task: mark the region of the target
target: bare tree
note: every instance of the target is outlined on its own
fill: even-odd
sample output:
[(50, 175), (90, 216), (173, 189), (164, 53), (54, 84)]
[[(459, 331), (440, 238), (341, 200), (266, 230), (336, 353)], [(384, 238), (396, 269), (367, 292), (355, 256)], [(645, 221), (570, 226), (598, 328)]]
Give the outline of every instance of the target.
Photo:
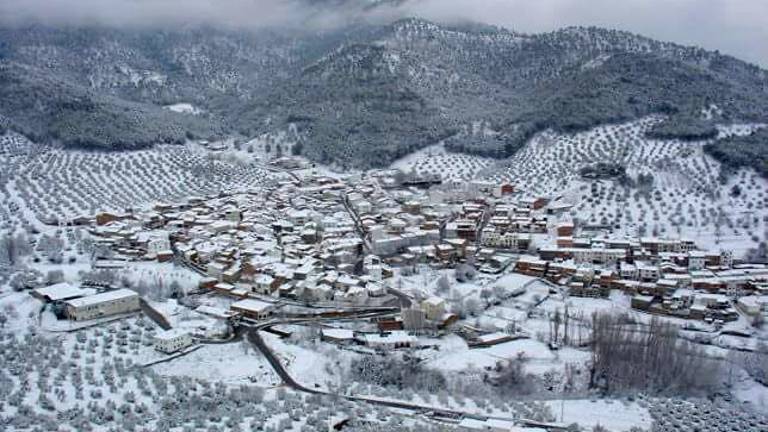
[(689, 342), (680, 338), (677, 327), (670, 323), (656, 318), (652, 320), (649, 326), (642, 326), (634, 323), (625, 315), (615, 315), (607, 313), (595, 313), (592, 320), (592, 357), (591, 385), (609, 392), (631, 389), (662, 393), (674, 391), (681, 395), (712, 390), (717, 387), (721, 369), (719, 361), (711, 358), (701, 349), (695, 347)]

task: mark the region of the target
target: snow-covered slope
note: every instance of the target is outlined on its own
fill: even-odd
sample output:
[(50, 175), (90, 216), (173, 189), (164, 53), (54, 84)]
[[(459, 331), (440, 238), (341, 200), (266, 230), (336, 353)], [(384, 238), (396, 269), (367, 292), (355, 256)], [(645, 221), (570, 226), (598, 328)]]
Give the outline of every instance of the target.
[(33, 144), (18, 134), (0, 135), (0, 164), (3, 168), (0, 179), (0, 229), (9, 228), (9, 224), (64, 221), (100, 210), (122, 211), (128, 208), (150, 204), (156, 201), (174, 201), (193, 196), (257, 188), (270, 178), (271, 173), (250, 161), (230, 159), (196, 146), (158, 146), (150, 149), (124, 152), (100, 152), (65, 150)]
[[(616, 231), (632, 235), (656, 235), (689, 237), (698, 241), (702, 247), (734, 249), (737, 254), (755, 246), (764, 238), (765, 220), (768, 215), (768, 182), (751, 170), (742, 169), (727, 177), (721, 164), (702, 151), (706, 142), (661, 141), (646, 138), (644, 132), (660, 121), (660, 117), (649, 117), (638, 121), (595, 128), (586, 132), (570, 135), (546, 132), (537, 136), (523, 149), (487, 176), (498, 181), (511, 181), (527, 194), (548, 196), (575, 205), (570, 215), (587, 224), (611, 225)], [(626, 177), (590, 179), (582, 177), (580, 170), (598, 163), (610, 164), (626, 168)], [(745, 125), (721, 128), (721, 136), (750, 133), (756, 126)]]

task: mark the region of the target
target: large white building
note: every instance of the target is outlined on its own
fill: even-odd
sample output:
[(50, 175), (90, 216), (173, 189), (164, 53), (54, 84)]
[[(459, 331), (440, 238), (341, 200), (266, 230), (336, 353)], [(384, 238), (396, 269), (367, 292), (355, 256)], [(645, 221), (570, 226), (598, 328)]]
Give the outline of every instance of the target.
[(127, 289), (119, 289), (86, 297), (69, 300), (65, 302), (66, 315), (73, 320), (79, 321), (92, 319), (136, 311), (140, 309), (139, 300), (139, 295), (134, 291)]

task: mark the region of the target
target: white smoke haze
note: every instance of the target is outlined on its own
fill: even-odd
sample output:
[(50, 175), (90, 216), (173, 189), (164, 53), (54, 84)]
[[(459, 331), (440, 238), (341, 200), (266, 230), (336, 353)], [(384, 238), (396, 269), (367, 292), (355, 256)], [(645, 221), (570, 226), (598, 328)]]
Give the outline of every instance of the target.
[(768, 0), (404, 0), (389, 2), (372, 10), (367, 7), (378, 0), (0, 0), (0, 25), (23, 25), (34, 22), (54, 26), (96, 25), (122, 27), (165, 27), (206, 25), (240, 29), (258, 29), (267, 27), (311, 29), (332, 27), (360, 18), (379, 20), (416, 16), (439, 22), (446, 22), (471, 20), (505, 27), (513, 30), (530, 33), (550, 31), (567, 26), (592, 25), (629, 31), (660, 39), (717, 50), (768, 67)]

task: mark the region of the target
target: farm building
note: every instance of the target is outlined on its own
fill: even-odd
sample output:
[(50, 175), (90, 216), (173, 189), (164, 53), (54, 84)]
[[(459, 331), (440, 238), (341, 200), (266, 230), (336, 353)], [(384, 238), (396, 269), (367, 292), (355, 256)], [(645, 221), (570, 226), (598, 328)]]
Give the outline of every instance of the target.
[(34, 289), (30, 294), (35, 297), (46, 302), (52, 303), (64, 301), (86, 296), (94, 293), (94, 290), (89, 288), (80, 288), (65, 282), (55, 284), (41, 288)]
[(160, 332), (154, 336), (154, 346), (156, 350), (169, 354), (183, 349), (191, 345), (193, 341), (191, 336), (188, 332), (181, 329), (173, 329), (161, 332)]
[(136, 311), (140, 309), (139, 302), (139, 295), (134, 291), (127, 289), (120, 289), (86, 297), (69, 300), (65, 302), (66, 310), (66, 314), (70, 319), (78, 321), (92, 319)]

